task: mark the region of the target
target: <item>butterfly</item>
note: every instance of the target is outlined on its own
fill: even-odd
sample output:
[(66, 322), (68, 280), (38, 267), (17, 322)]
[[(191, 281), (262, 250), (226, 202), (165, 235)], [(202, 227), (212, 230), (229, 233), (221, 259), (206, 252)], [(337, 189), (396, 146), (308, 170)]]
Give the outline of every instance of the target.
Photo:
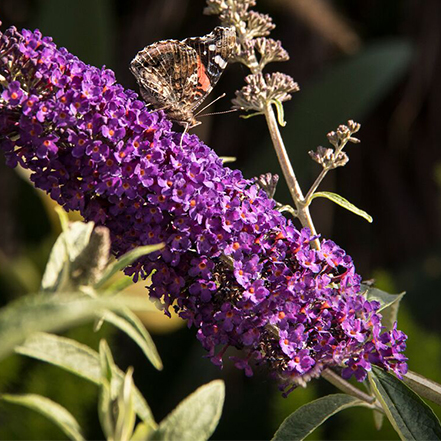
[(184, 126), (186, 130), (201, 124), (196, 119), (194, 113), (217, 83), (236, 47), (236, 36), (234, 28), (224, 27), (217, 27), (210, 33), (201, 37), (192, 37), (181, 41), (175, 40), (165, 40), (149, 45), (139, 52), (131, 62), (130, 69), (139, 84), (141, 97), (157, 110), (163, 110), (172, 121)]

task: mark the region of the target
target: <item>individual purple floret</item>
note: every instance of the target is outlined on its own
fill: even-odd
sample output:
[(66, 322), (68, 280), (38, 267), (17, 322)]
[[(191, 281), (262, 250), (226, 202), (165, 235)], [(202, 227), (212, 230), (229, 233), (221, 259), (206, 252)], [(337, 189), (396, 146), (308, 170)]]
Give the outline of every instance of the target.
[(136, 279), (151, 276), (150, 297), (160, 300), (167, 314), (173, 309), (197, 329), (197, 336), (215, 364), (222, 365), (223, 354), (230, 345), (243, 350), (243, 358), (234, 358), (235, 365), (250, 376), (255, 363), (266, 365), (274, 376), (281, 380), (282, 388), (290, 388), (320, 374), (325, 367), (343, 367), (342, 376), (364, 380), (373, 363), (401, 375), (406, 372), (405, 335), (395, 328), (387, 333), (382, 326), (378, 302), (368, 302), (360, 293), (360, 279), (349, 256), (332, 241), (322, 240), (320, 252), (310, 247), (313, 238), (307, 228), (299, 231), (275, 208), (275, 202), (251, 180), (246, 180), (239, 171), (224, 167), (219, 157), (195, 136), (184, 135), (171, 130), (171, 125), (162, 112), (150, 112), (135, 93), (117, 84), (112, 71), (87, 65), (40, 33), (10, 28), (0, 38), (0, 145), (10, 166), (20, 165), (30, 171), (33, 182), (67, 210), (79, 210), (85, 219), (110, 228), (114, 255), (119, 256), (137, 246), (165, 242), (165, 248), (140, 260), (126, 271)]

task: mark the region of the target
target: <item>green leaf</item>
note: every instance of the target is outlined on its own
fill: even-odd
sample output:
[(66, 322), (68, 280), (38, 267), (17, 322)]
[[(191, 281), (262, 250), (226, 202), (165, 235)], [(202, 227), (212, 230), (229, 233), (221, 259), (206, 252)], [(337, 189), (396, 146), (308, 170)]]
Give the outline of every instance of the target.
[(263, 112), (254, 112), (256, 113), (248, 114), (241, 114), (240, 117), (244, 119), (248, 119), (256, 116), (263, 115)]
[[(87, 346), (70, 339), (49, 334), (39, 333), (27, 339), (21, 346), (16, 348), (17, 353), (23, 355), (53, 364), (70, 372), (94, 383), (100, 386), (102, 378), (99, 355)], [(157, 427), (150, 409), (146, 401), (138, 390), (134, 387), (134, 407), (136, 412), (145, 423), (152, 427)], [(118, 386), (123, 382), (124, 374), (120, 369), (116, 367), (112, 373)]]
[(131, 277), (124, 275), (122, 275), (124, 276), (119, 278), (114, 282), (109, 285), (111, 286), (107, 286), (104, 293), (102, 294), (110, 296), (117, 294), (123, 291), (134, 283)]
[[(124, 389), (127, 377), (127, 374), (123, 382), (117, 382), (114, 377), (114, 372), (116, 372), (116, 366), (110, 349), (106, 341), (102, 339), (99, 346), (99, 355), (101, 370), (101, 380), (99, 397), (98, 410), (99, 418), (105, 438), (109, 440), (124, 440), (129, 439), (121, 436), (121, 433), (116, 430), (117, 425), (116, 420), (120, 418), (120, 410), (118, 397), (121, 393), (121, 389)], [(132, 418), (135, 419), (135, 413)]]
[(229, 156), (221, 156), (220, 159), (221, 159), (223, 164), (228, 163), (236, 162), (237, 161), (237, 157)]
[(101, 384), (106, 383), (110, 388), (110, 393), (109, 398), (112, 399), (116, 396), (116, 386), (112, 388), (113, 378), (113, 374), (116, 370), (116, 366), (111, 352), (106, 340), (102, 339), (99, 345), (99, 356), (101, 371)]
[(99, 317), (107, 310), (121, 310), (128, 306), (132, 309), (141, 310), (146, 310), (145, 300), (129, 297), (93, 298), (82, 293), (57, 293), (55, 294), (33, 294), (25, 296), (9, 304), (0, 310), (0, 360), (13, 352), (14, 347), (22, 343), (27, 337), (36, 332), (58, 332)]
[(373, 391), (377, 398), (381, 403), (389, 420), (402, 440), (432, 440), (441, 439), (441, 427), (438, 419), (430, 407), (416, 394), (408, 387), (394, 376), (374, 366), (371, 373), (369, 373), (369, 380)]
[(284, 420), (272, 439), (274, 441), (295, 441), (304, 439), (330, 417), (342, 410), (357, 406), (368, 406), (365, 402), (351, 396), (344, 394), (333, 394), (315, 400), (299, 408)]
[(441, 406), (441, 384), (437, 383), (418, 374), (409, 370), (404, 377), (403, 381), (408, 385), (417, 393), (427, 399)]
[(8, 394), (1, 394), (0, 398), (7, 402), (23, 406), (33, 410), (41, 414), (56, 425), (71, 439), (79, 441), (85, 440), (82, 435), (80, 426), (70, 412), (60, 405), (45, 397), (39, 395), (33, 394), (14, 395)]
[(386, 292), (373, 287), (362, 284), (361, 289), (362, 294), (370, 301), (378, 301), (381, 305), (378, 311), (383, 315), (382, 324), (385, 326), (387, 330), (391, 330), (394, 324), (397, 320), (398, 311), (400, 302), (404, 296), (405, 292), (398, 294), (390, 294)]
[(221, 414), (225, 396), (225, 387), (223, 382), (218, 379), (199, 388), (179, 404), (160, 424), (158, 429), (151, 435), (150, 439), (154, 440), (181, 441), (203, 441), (208, 440), (218, 424)]
[(59, 218), (62, 231), (67, 231), (69, 224), (69, 219), (67, 213), (62, 207), (57, 205), (55, 208), (55, 210)]
[(277, 119), (280, 126), (284, 127), (286, 126), (286, 122), (284, 119), (284, 110), (282, 102), (278, 101), (280, 100), (275, 100), (271, 102), (276, 106), (277, 114)]
[(135, 426), (136, 416), (133, 407), (133, 368), (129, 368), (125, 376), (124, 381), (121, 385), (118, 400), (118, 414), (115, 429), (115, 433), (114, 440), (127, 441), (131, 438)]
[(102, 430), (106, 439), (109, 440), (114, 440), (114, 415), (111, 396), (111, 388), (109, 383), (102, 377), (98, 399), (98, 415)]
[(104, 307), (112, 309), (112, 305), (120, 308), (124, 305), (121, 301), (96, 299), (91, 298), (82, 294), (38, 294), (25, 296), (9, 304), (0, 310), (0, 359), (10, 354), (16, 345), (20, 344), (34, 332), (43, 331), (59, 331), (93, 319), (100, 310), (104, 310)]
[(378, 432), (382, 428), (384, 420), (384, 413), (381, 412), (377, 410), (373, 410), (373, 418), (375, 427)]
[(132, 436), (131, 441), (144, 441), (148, 439), (151, 432), (151, 427), (150, 427), (143, 423), (138, 423), (134, 432)]
[(344, 208), (365, 219), (370, 223), (373, 223), (373, 218), (369, 214), (362, 210), (358, 208), (354, 205), (339, 195), (331, 192), (315, 192), (311, 199), (319, 197), (323, 197), (328, 199), (339, 205)]
[(95, 288), (98, 289), (104, 285), (111, 277), (121, 270), (122, 270), (141, 257), (145, 255), (161, 249), (165, 246), (163, 243), (154, 245), (150, 245), (138, 247), (130, 251), (108, 266), (103, 275), (101, 279), (95, 284)]
[(51, 251), (49, 259), (42, 280), (41, 291), (46, 292), (55, 292), (62, 289), (64, 285), (67, 281), (70, 269), (70, 265), (84, 250), (88, 245), (94, 226), (93, 222), (86, 223), (82, 222), (74, 222), (68, 225), (67, 229), (59, 235)]
[(138, 317), (131, 311), (127, 307), (117, 312), (107, 311), (104, 313), (103, 318), (106, 322), (110, 323), (117, 327), (124, 332), (136, 342), (156, 369), (161, 370), (164, 368), (163, 367), (161, 359), (154, 343), (151, 337)]

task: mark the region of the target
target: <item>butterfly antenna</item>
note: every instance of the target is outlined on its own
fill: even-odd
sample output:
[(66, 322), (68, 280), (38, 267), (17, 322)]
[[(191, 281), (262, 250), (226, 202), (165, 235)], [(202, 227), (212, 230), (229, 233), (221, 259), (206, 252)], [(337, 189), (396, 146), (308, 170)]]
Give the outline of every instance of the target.
[(196, 116), (200, 115), (201, 111), (202, 112), (214, 103), (219, 100), (225, 97), (226, 95), (226, 93), (223, 93), (204, 107), (198, 111), (195, 115)]
[(201, 115), (199, 115), (200, 118), (203, 117), (214, 115), (224, 114), (229, 113), (235, 112), (240, 109), (229, 109), (229, 110), (217, 112), (209, 113)]

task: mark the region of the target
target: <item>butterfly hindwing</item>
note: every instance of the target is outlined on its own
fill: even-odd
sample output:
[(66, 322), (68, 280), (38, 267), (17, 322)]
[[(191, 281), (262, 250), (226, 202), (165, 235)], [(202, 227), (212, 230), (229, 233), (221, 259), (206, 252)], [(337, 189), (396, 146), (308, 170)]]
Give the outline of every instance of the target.
[(178, 102), (182, 101), (184, 92), (191, 87), (191, 75), (195, 78), (194, 73), (197, 68), (197, 59), (196, 52), (191, 47), (176, 40), (170, 40), (156, 43), (142, 49), (131, 63), (131, 70), (137, 79), (141, 89), (141, 93), (144, 99), (149, 102), (156, 108), (166, 108), (170, 102)]

